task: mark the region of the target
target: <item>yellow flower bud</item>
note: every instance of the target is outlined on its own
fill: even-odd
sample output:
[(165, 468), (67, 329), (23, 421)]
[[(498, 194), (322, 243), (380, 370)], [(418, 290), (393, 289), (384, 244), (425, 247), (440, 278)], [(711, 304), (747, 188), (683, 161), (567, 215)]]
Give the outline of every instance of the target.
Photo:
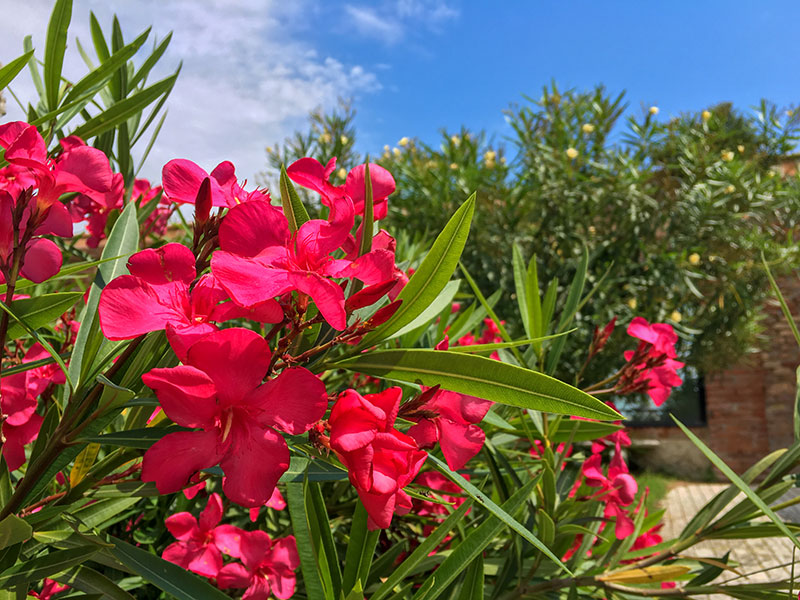
[(454, 170), (458, 169), (458, 165), (456, 163), (452, 163), (449, 165), (450, 169)]
[(674, 310), (670, 315), (670, 319), (676, 323), (680, 323), (682, 319), (682, 316), (680, 312), (676, 310)]
[(634, 298), (630, 298), (627, 302), (627, 304), (631, 310), (635, 310), (637, 307), (637, 300)]
[(786, 112), (786, 116), (788, 117), (792, 117), (793, 115), (793, 111), (791, 110), (787, 110)]
[(400, 157), (401, 155), (401, 151), (399, 148), (395, 147), (392, 151), (395, 157)]
[(341, 135), (340, 137), (340, 141), (342, 145), (346, 145), (349, 141), (349, 138), (345, 135)]
[(340, 168), (337, 172), (337, 177), (339, 177), (341, 179), (345, 179), (347, 174), (346, 170), (344, 168)]
[(654, 116), (658, 114), (659, 112), (659, 108), (656, 106), (651, 106), (649, 109), (649, 113)]
[(689, 255), (688, 259), (690, 264), (695, 265), (699, 264), (701, 260), (701, 256), (697, 253), (693, 253)]
[(407, 146), (409, 142), (409, 138), (404, 136), (398, 141), (398, 145), (403, 147)]
[(588, 134), (592, 133), (595, 129), (595, 125), (587, 123), (582, 125), (582, 131), (587, 134)]
[(488, 150), (484, 155), (484, 159), (487, 161), (493, 162), (495, 160), (496, 156), (496, 152), (491, 150)]
[(745, 150), (745, 146), (743, 145), (739, 145), (738, 144), (737, 149), (739, 153), (744, 153)]
[(267, 146), (266, 148), (266, 152), (269, 154), (271, 154), (273, 153), (273, 149), (272, 146)]
[(332, 138), (330, 134), (326, 132), (322, 134), (321, 134), (319, 138), (320, 141), (324, 143), (330, 143)]
[(588, 228), (588, 233), (591, 235), (595, 235), (596, 233), (596, 227), (592, 225), (591, 224)]
[(731, 151), (726, 149), (721, 152), (721, 156), (722, 160), (727, 162), (732, 161), (734, 157), (734, 153)]
[(567, 157), (571, 159), (575, 159), (579, 154), (578, 150), (574, 148), (571, 147), (566, 150)]
[(457, 146), (459, 145), (461, 140), (459, 136), (458, 135), (454, 135), (452, 136), (451, 137), (451, 141), (453, 145)]
[(711, 119), (712, 114), (709, 110), (704, 110), (701, 115), (704, 122), (706, 122)]
[(505, 156), (504, 156), (500, 158), (500, 160), (501, 164), (505, 165), (507, 161)]
[(731, 184), (727, 186), (724, 191), (729, 194), (734, 193), (736, 189), (734, 185)]
[(384, 145), (383, 149), (385, 153), (389, 153), (390, 151), (390, 146), (388, 145)]

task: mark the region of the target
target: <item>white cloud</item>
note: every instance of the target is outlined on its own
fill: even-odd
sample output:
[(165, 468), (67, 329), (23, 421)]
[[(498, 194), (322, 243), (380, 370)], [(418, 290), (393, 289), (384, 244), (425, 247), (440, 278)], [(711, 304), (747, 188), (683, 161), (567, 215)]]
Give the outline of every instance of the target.
[(363, 5), (358, 6), (350, 4), (344, 6), (349, 25), (353, 26), (357, 32), (363, 36), (380, 40), (389, 45), (397, 44), (413, 31), (429, 31), (438, 32), (441, 25), (445, 22), (458, 18), (459, 11), (443, 0), (384, 0), (383, 2), (369, 6)]
[[(75, 0), (65, 74), (76, 78), (86, 71), (73, 42), (77, 34), (86, 48), (91, 47), (87, 14), (93, 9), (104, 28), (109, 29), (113, 11), (118, 15), (128, 40), (151, 23), (159, 40), (170, 30), (174, 31), (169, 50), (162, 59), (158, 77), (166, 76), (183, 59), (183, 68), (168, 103), (169, 115), (142, 175), (160, 179), (160, 165), (175, 157), (189, 158), (209, 170), (223, 159), (234, 161), (239, 177), (252, 179), (265, 165), (264, 147), (302, 127), (309, 111), (318, 106), (333, 107), (338, 97), (378, 91), (381, 87), (375, 75), (359, 65), (346, 65), (333, 56), (321, 53), (302, 33), (315, 9), (304, 2), (285, 3), (278, 0), (189, 0), (118, 2), (111, 6), (101, 0)], [(32, 33), (39, 57), (42, 53), (51, 3), (44, 0), (32, 0), (15, 6), (14, 19), (0, 19), (0, 60), (8, 60), (20, 54), (24, 34)], [(29, 78), (24, 72), (11, 87), (26, 101), (36, 96)], [(9, 119), (23, 116), (12, 99), (8, 99)]]
[(363, 6), (359, 7), (351, 5), (345, 5), (345, 11), (352, 21), (352, 24), (361, 35), (381, 40), (392, 45), (401, 39), (403, 35), (403, 29), (402, 24), (393, 19), (388, 19), (379, 15), (373, 8)]

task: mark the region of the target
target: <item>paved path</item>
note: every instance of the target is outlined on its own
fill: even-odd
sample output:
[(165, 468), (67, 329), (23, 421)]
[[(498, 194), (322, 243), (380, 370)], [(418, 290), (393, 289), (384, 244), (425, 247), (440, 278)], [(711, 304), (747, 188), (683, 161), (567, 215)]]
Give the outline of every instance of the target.
[[(793, 545), (789, 540), (781, 538), (757, 538), (744, 540), (716, 540), (701, 543), (689, 549), (685, 554), (693, 556), (719, 558), (731, 549), (731, 558), (740, 564), (736, 569), (746, 577), (738, 577), (733, 571), (723, 575), (718, 581), (737, 579), (737, 583), (756, 583), (776, 581), (790, 577)], [(676, 537), (694, 514), (718, 493), (728, 486), (724, 484), (679, 483), (670, 489), (662, 504), (666, 511), (664, 518), (665, 524), (662, 533), (665, 540)], [(784, 519), (797, 521), (799, 514), (791, 513), (781, 515)], [(795, 576), (800, 579), (800, 552), (798, 552)], [(728, 507), (735, 505), (744, 496), (740, 495)], [(792, 510), (796, 512), (797, 508), (793, 506)]]

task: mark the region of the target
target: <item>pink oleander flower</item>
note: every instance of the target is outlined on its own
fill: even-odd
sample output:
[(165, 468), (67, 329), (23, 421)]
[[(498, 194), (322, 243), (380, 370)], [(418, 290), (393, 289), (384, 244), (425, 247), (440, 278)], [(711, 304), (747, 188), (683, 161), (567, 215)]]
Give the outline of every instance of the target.
[(427, 453), (419, 449), (413, 438), (396, 430), (394, 425), (399, 409), (402, 391), (398, 386), (376, 394), (361, 395), (351, 388), (339, 395), (329, 418), (331, 447), (348, 470), (349, 477), (368, 513), (368, 528), (373, 529), (389, 527), (394, 514), (407, 514), (412, 507), (411, 498), (401, 489), (413, 481), (427, 457)]
[(333, 258), (332, 254), (344, 244), (353, 225), (353, 203), (345, 197), (331, 207), (329, 220), (311, 220), (304, 223), (294, 235), (290, 235), (287, 221), (281, 210), (265, 202), (254, 201), (235, 207), (223, 218), (219, 231), (220, 249), (212, 257), (212, 272), (222, 286), (239, 305), (249, 307), (294, 290), (311, 297), (320, 313), (331, 326), (341, 331), (347, 327), (344, 293), (334, 278), (356, 278), (369, 285), (385, 282), (394, 278), (394, 253), (383, 249), (375, 249), (354, 260)]
[(583, 463), (582, 470), (587, 486), (601, 488), (596, 497), (605, 503), (604, 516), (608, 518), (616, 517), (615, 534), (618, 539), (622, 539), (632, 534), (634, 530), (634, 522), (623, 507), (631, 504), (635, 498), (638, 488), (636, 481), (629, 473), (627, 467), (622, 458), (619, 446), (610, 463), (607, 476), (602, 471), (602, 458), (600, 454), (594, 454)]
[(189, 348), (195, 341), (219, 329), (215, 324), (238, 318), (247, 318), (265, 323), (277, 323), (283, 318), (283, 312), (276, 300), (268, 300), (250, 309), (244, 309), (228, 300), (228, 296), (211, 275), (205, 275), (192, 287), (196, 276), (195, 259), (191, 251), (181, 244), (171, 243), (157, 249), (147, 249), (133, 255), (128, 262), (129, 275), (121, 275), (107, 284), (101, 295), (99, 305), (100, 324), (105, 336), (112, 340), (131, 339), (145, 333), (165, 329), (171, 345), (180, 359), (184, 359)]
[[(163, 236), (166, 231), (169, 218), (173, 211), (173, 204), (167, 197), (163, 194), (142, 226), (142, 231), (153, 235), (159, 237)], [(161, 186), (151, 187), (149, 180), (136, 178), (134, 182), (131, 198), (131, 201), (137, 202), (137, 206), (142, 208), (146, 206), (157, 196), (163, 191)]]
[(210, 182), (212, 206), (221, 207), (233, 207), (242, 203), (257, 200), (269, 203), (271, 198), (268, 192), (256, 189), (250, 192), (245, 191), (237, 182), (234, 165), (230, 161), (225, 161), (216, 166), (210, 175), (195, 163), (185, 159), (175, 159), (168, 162), (162, 169), (162, 184), (167, 199), (172, 202), (194, 204), (201, 185), (204, 179), (208, 178)]
[[(270, 498), (265, 505), (268, 508), (275, 510), (281, 511), (285, 509), (287, 505), (285, 499), (277, 486), (276, 486)], [(251, 522), (255, 522), (257, 520), (261, 507), (254, 507), (249, 510), (249, 515)]]
[(214, 493), (209, 496), (206, 506), (197, 519), (188, 512), (182, 512), (171, 515), (165, 520), (166, 527), (178, 541), (168, 546), (161, 555), (164, 559), (205, 577), (216, 577), (223, 563), (220, 547), (226, 548), (235, 543), (240, 530), (231, 526), (218, 526), (223, 516), (222, 500), (218, 494)]
[(296, 582), (295, 572), (300, 565), (294, 536), (289, 536), (273, 542), (265, 531), (256, 531), (242, 531), (239, 546), (234, 552), (229, 552), (233, 557), (241, 559), (241, 563), (235, 562), (224, 565), (217, 576), (217, 584), (220, 589), (247, 588), (241, 600), (266, 600), (271, 594), (282, 600), (286, 600), (294, 594)]
[[(404, 416), (417, 423), (406, 432), (415, 439), (420, 448), (431, 448), (438, 442), (449, 467), (453, 470), (460, 469), (481, 450), (485, 441), (485, 434), (478, 424), (485, 416), (493, 402), (472, 396), (445, 390), (423, 387), (423, 403)], [(437, 349), (447, 350), (446, 343), (437, 344)]]
[[(443, 504), (415, 499), (413, 501), (415, 515), (420, 516), (432, 516), (438, 518), (446, 517), (452, 511), (460, 507), (467, 500), (460, 487), (440, 473), (433, 471), (427, 471), (418, 475), (413, 483), (430, 489), (437, 498), (449, 503), (449, 507)], [(469, 482), (469, 475), (464, 475)]]
[(54, 580), (45, 577), (41, 592), (29, 591), (28, 595), (41, 600), (50, 600), (57, 594), (70, 588), (68, 585), (59, 583)]
[(228, 498), (240, 505), (249, 508), (264, 505), (271, 497), (278, 479), (289, 467), (289, 450), (280, 432), (299, 436), (324, 416), (327, 406), (326, 386), (314, 375), (302, 367), (284, 369), (278, 376), (262, 383), (270, 365), (271, 353), (268, 343), (253, 330), (232, 328), (211, 333), (189, 348), (185, 365), (172, 368), (155, 368), (143, 376), (144, 383), (154, 390), (166, 415), (176, 424), (196, 430), (167, 434), (145, 453), (141, 477), (143, 481), (154, 481), (161, 494), (177, 492), (200, 470), (219, 464), (224, 473), (223, 490)]
[[(672, 388), (682, 384), (682, 380), (676, 371), (686, 365), (676, 360), (675, 344), (678, 338), (671, 325), (661, 323), (649, 324), (644, 318), (636, 317), (632, 321), (628, 329), (629, 335), (642, 340), (637, 351), (624, 351), (624, 358), (629, 361), (637, 361), (633, 367), (640, 371), (635, 381), (645, 387), (648, 394), (656, 406), (661, 406), (670, 395)], [(640, 362), (636, 359), (646, 352), (646, 357)]]
[[(354, 206), (355, 214), (362, 215), (364, 211), (365, 199), (366, 167), (362, 164), (355, 167), (347, 174), (345, 184), (337, 187), (328, 182), (336, 166), (336, 157), (332, 158), (325, 167), (315, 159), (306, 157), (298, 160), (288, 167), (287, 174), (295, 183), (320, 194), (323, 204), (330, 207), (334, 204), (343, 196), (349, 197)], [(373, 199), (373, 212), (375, 220), (381, 220), (387, 216), (388, 204), (388, 197), (396, 190), (396, 184), (390, 172), (376, 164), (370, 164), (370, 179), (372, 183)]]
[(2, 445), (2, 452), (8, 466), (9, 471), (14, 471), (25, 463), (25, 445), (35, 440), (39, 432), (43, 418), (35, 412), (38, 404), (28, 385), (28, 374), (24, 372), (0, 378), (0, 409), (3, 418), (2, 427), (2, 436), (5, 441)]

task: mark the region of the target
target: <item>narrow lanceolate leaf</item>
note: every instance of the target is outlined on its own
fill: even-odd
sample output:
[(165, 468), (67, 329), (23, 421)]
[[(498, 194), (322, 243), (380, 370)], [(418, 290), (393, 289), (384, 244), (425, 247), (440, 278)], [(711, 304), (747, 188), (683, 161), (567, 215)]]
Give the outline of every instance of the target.
[[(574, 318), (579, 308), (579, 305), (584, 288), (587, 274), (589, 257), (588, 249), (584, 246), (582, 258), (578, 265), (565, 302), (562, 311), (558, 327), (557, 332), (562, 332), (567, 328)], [(564, 337), (558, 339), (552, 344), (547, 357), (546, 372), (553, 374), (555, 370), (567, 339)]]
[[(40, 296), (15, 300), (9, 305), (16, 315), (25, 320), (29, 327), (36, 329), (48, 325), (70, 309), (82, 296), (83, 292), (65, 292), (61, 293), (45, 294)], [(17, 322), (10, 324), (7, 335), (7, 339), (16, 339), (25, 334), (25, 328)]]
[(657, 565), (649, 567), (624, 570), (613, 574), (596, 577), (600, 581), (624, 584), (637, 584), (667, 581), (671, 581), (684, 575), (690, 571), (691, 567), (684, 565)]
[(0, 90), (1, 90), (8, 86), (18, 74), (25, 66), (33, 55), (33, 51), (30, 51), (11, 61), (0, 69)]
[(741, 478), (720, 458), (693, 433), (676, 418), (672, 416), (674, 421), (697, 447), (712, 463), (716, 467), (759, 509), (761, 510), (796, 547), (800, 548), (800, 541), (780, 518), (746, 482)]
[(138, 249), (139, 239), (139, 230), (135, 202), (129, 202), (114, 225), (108, 239), (101, 258), (119, 257), (100, 264), (85, 307), (80, 317), (81, 326), (76, 338), (68, 375), (74, 380), (79, 380), (84, 371), (91, 365), (103, 338), (97, 317), (97, 310), (100, 294), (105, 285), (117, 276), (127, 273), (126, 261), (128, 256)]
[(280, 180), (281, 200), (284, 212), (289, 224), (290, 230), (293, 232), (297, 231), (303, 224), (309, 220), (309, 216), (291, 181), (288, 177), (285, 166), (281, 166)]
[(319, 571), (315, 552), (312, 543), (309, 521), (306, 509), (304, 490), (301, 482), (287, 483), (287, 491), (286, 498), (292, 524), (292, 529), (297, 542), (297, 546), (305, 587), (306, 596), (311, 600), (323, 600), (333, 597), (331, 591), (327, 594), (323, 586)]
[[(464, 569), (466, 565), (478, 557), (483, 551), (508, 524), (494, 513), (486, 519), (480, 526), (472, 530), (460, 544), (456, 546), (428, 580), (429, 585), (421, 587), (413, 597), (413, 600), (433, 600), (439, 597)], [(515, 493), (501, 507), (497, 507), (498, 511), (513, 521), (509, 514), (514, 514), (528, 499), (535, 484), (536, 480), (529, 482)]]
[(572, 415), (603, 420), (621, 420), (622, 416), (599, 400), (572, 386), (544, 374), (487, 358), (457, 352), (415, 349), (374, 351), (337, 362), (331, 366), (402, 382), (411, 383), (419, 382), (427, 386), (439, 385), (444, 389), (518, 407), (546, 412)]
[(96, 443), (90, 443), (80, 452), (70, 473), (70, 487), (73, 488), (81, 482), (94, 464), (100, 449), (100, 444)]
[(475, 205), (474, 193), (456, 212), (434, 242), (432, 247), (419, 267), (398, 296), (402, 303), (396, 313), (385, 324), (366, 336), (357, 349), (362, 349), (388, 338), (411, 322), (419, 315), (438, 297), (449, 281), (456, 268), (467, 239)]
[(482, 600), (484, 597), (484, 564), (483, 557), (480, 553), (470, 564), (466, 571), (460, 592), (459, 591), (458, 600)]
[[(429, 455), (427, 460), (441, 473), (457, 485), (468, 495), (487, 510), (503, 524), (509, 527), (540, 551), (568, 574), (572, 574), (562, 562), (546, 546), (523, 525), (511, 516), (508, 511), (495, 503), (484, 493), (458, 473), (449, 469), (448, 465), (433, 455)], [(529, 490), (538, 483), (540, 477), (535, 477), (522, 490)], [(518, 492), (511, 498), (517, 497)]]
[(90, 594), (100, 594), (103, 599), (114, 600), (135, 600), (133, 596), (121, 588), (109, 578), (96, 571), (85, 566), (81, 565), (60, 576), (55, 578), (58, 582), (66, 584), (72, 588)]
[(348, 594), (358, 585), (365, 582), (370, 569), (380, 530), (368, 531), (368, 514), (360, 500), (356, 504), (351, 526), (350, 537), (345, 558), (345, 566), (342, 578), (342, 592)]
[(473, 505), (472, 499), (467, 499), (458, 509), (453, 512), (430, 534), (424, 540), (400, 565), (393, 570), (391, 574), (371, 596), (370, 600), (382, 600), (390, 594), (396, 585), (400, 584), (414, 569), (421, 561), (427, 557), (462, 520)]
[(359, 255), (363, 255), (367, 253), (371, 250), (372, 245), (374, 221), (374, 200), (373, 191), (369, 167), (369, 159), (366, 160), (365, 167), (365, 189), (364, 212), (362, 224), (362, 234)]
[(49, 110), (55, 109), (58, 103), (58, 95), (60, 86), (64, 55), (66, 50), (67, 37), (72, 11), (72, 0), (57, 0), (53, 9), (48, 27), (44, 61), (44, 82), (46, 94), (47, 106)]
[(27, 541), (32, 535), (32, 526), (18, 516), (12, 514), (0, 521), (0, 550), (21, 542)]
[(177, 74), (166, 78), (114, 104), (104, 111), (87, 121), (71, 133), (85, 139), (97, 136), (113, 128), (139, 113), (161, 96), (170, 92), (177, 78)]
[(522, 319), (523, 327), (527, 337), (531, 338), (537, 335), (531, 327), (530, 318), (530, 314), (528, 310), (528, 300), (527, 295), (528, 291), (526, 287), (527, 280), (525, 264), (519, 246), (515, 243), (513, 246), (512, 262), (516, 295), (521, 319)]
[(114, 543), (114, 548), (108, 550), (112, 555), (130, 570), (166, 593), (169, 597), (173, 597), (179, 600), (230, 600), (229, 596), (211, 585), (198, 576), (145, 550), (136, 547), (114, 537), (110, 537), (110, 541)]
[(91, 559), (91, 556), (100, 548), (89, 546), (64, 550), (58, 550), (37, 558), (25, 561), (14, 566), (0, 574), (0, 589), (6, 589), (18, 585), (41, 581), (46, 577), (50, 577)]

